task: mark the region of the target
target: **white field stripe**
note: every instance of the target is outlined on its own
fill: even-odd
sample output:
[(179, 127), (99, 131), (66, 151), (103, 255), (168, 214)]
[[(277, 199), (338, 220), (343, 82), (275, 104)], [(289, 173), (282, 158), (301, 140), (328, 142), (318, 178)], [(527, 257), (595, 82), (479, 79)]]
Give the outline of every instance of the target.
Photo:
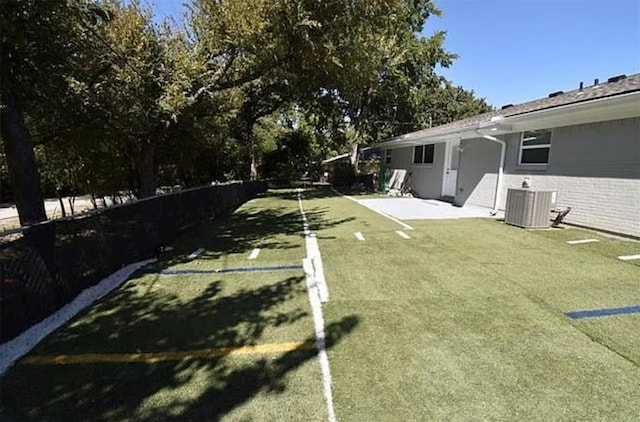
[(415, 229), (411, 226), (387, 214), (375, 209), (368, 206), (362, 203), (356, 199), (350, 196), (343, 194), (336, 190), (332, 187), (331, 189), (337, 194), (342, 196), (353, 201), (366, 208), (378, 214), (395, 222), (400, 225), (407, 230), (413, 230)]
[(396, 231), (397, 234), (402, 237), (406, 239), (411, 239), (409, 238), (411, 237), (402, 231)]
[[(302, 205), (301, 194), (301, 189), (298, 189), (298, 198), (300, 210), (305, 226), (304, 230), (307, 250), (307, 258), (303, 259), (303, 267), (305, 272), (309, 299), (314, 321), (314, 328), (316, 340), (316, 347), (318, 351), (318, 358), (323, 379), (323, 391), (327, 406), (328, 421), (332, 422), (336, 421), (332, 395), (332, 383), (329, 362), (326, 350), (326, 344), (324, 328), (324, 320), (322, 311), (321, 294), (318, 281), (319, 274), (324, 282), (324, 277), (319, 250), (317, 244), (317, 239), (312, 235), (306, 222), (306, 216)], [(316, 242), (311, 242), (311, 239)]]
[(306, 215), (303, 209), (300, 191), (298, 191), (299, 206), (303, 221), (303, 230), (305, 237), (307, 256), (311, 261), (314, 269), (314, 278), (318, 285), (318, 289), (320, 296), (320, 300), (322, 303), (327, 302), (329, 297), (328, 288), (324, 274), (323, 266), (320, 252), (316, 236), (310, 230)]
[(640, 255), (627, 255), (625, 256), (618, 256), (618, 259), (623, 260), (635, 260), (640, 259)]
[(39, 323), (33, 326), (18, 336), (0, 346), (0, 376), (17, 360), (32, 349), (47, 336), (59, 328), (84, 309), (116, 288), (131, 276), (137, 270), (158, 260), (154, 259), (149, 259), (128, 265), (112, 274), (95, 285), (84, 290), (72, 301)]
[(193, 252), (189, 255), (188, 255), (187, 259), (192, 260), (196, 258), (198, 256), (203, 252), (204, 252), (204, 248), (199, 248)]
[(566, 243), (571, 245), (580, 244), (592, 243), (599, 242), (599, 240), (595, 239), (579, 239), (581, 240), (577, 240), (567, 241)]
[(308, 289), (308, 293), (315, 295), (319, 301), (319, 293), (316, 279), (315, 278), (313, 264), (311, 259), (306, 257), (302, 259), (303, 268), (306, 278), (306, 282)]
[(360, 232), (355, 232), (354, 234), (356, 238), (360, 241), (364, 241), (365, 239), (362, 233)]
[[(322, 260), (318, 251), (318, 255), (311, 258), (312, 263), (314, 271), (314, 277), (316, 281), (318, 288), (319, 298), (322, 304), (323, 303), (327, 302), (329, 297), (327, 284), (325, 278)], [(313, 234), (314, 237), (312, 239), (317, 247), (317, 240)]]
[(329, 362), (326, 350), (326, 342), (324, 330), (324, 322), (317, 284), (314, 279), (313, 266), (309, 257), (303, 260), (303, 267), (305, 272), (309, 299), (312, 311), (314, 322), (314, 328), (316, 340), (316, 347), (318, 351), (318, 357), (323, 377), (323, 391), (327, 405), (328, 421), (335, 422), (336, 420), (332, 396), (332, 383)]
[(259, 248), (254, 248), (248, 257), (248, 259), (252, 260), (257, 258), (259, 256), (260, 250)]

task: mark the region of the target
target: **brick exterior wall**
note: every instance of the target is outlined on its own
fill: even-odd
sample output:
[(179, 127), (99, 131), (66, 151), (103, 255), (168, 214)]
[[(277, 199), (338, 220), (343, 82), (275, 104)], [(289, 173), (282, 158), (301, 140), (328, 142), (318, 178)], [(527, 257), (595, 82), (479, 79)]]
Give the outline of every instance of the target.
[[(571, 206), (572, 210), (565, 221), (589, 227), (640, 237), (640, 118), (611, 121), (563, 127), (553, 129), (549, 164), (541, 168), (535, 168), (519, 165), (520, 134), (514, 134), (503, 137), (507, 144), (504, 183), (500, 208), (504, 209), (507, 188), (521, 187), (524, 177), (530, 177), (533, 189), (558, 191), (557, 206), (562, 207)], [(500, 145), (494, 142), (478, 139), (462, 141), (463, 151), (458, 178), (458, 192), (456, 202), (492, 207), (493, 203)]]

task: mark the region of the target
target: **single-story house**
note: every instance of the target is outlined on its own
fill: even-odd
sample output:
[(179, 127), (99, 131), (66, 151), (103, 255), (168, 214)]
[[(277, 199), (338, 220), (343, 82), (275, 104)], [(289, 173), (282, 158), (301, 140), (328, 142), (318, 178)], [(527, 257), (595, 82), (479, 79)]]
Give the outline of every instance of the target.
[(411, 188), (418, 197), (447, 199), (457, 205), (471, 204), (488, 207), (494, 211), (504, 210), (508, 188), (521, 188), (526, 178), (532, 189), (557, 191), (557, 208), (573, 207), (565, 222), (640, 238), (640, 74), (612, 77), (605, 84), (594, 80), (594, 85), (566, 92), (555, 92), (544, 98), (517, 105), (507, 105), (497, 110), (443, 125), (398, 136), (374, 145), (383, 150), (383, 165), (388, 169), (406, 169), (410, 176)]
[[(352, 153), (345, 153), (323, 160), (321, 163), (321, 168), (324, 174), (322, 178), (326, 178), (325, 182), (334, 183), (336, 180), (336, 167), (342, 165), (348, 166), (351, 162)], [(371, 147), (364, 147), (359, 149), (358, 154), (360, 162), (366, 161), (377, 156), (378, 150)]]
[(350, 153), (345, 153), (325, 160), (321, 162), (321, 167), (324, 173), (322, 177), (322, 181), (326, 182), (333, 183), (335, 179), (335, 167), (340, 163), (346, 164), (350, 163)]

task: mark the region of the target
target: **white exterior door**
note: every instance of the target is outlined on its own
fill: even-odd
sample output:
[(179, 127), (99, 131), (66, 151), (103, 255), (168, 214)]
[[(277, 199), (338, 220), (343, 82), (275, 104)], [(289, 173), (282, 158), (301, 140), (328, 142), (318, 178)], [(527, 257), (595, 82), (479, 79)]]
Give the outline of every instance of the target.
[(443, 179), (442, 196), (454, 197), (456, 194), (459, 159), (459, 148), (460, 140), (448, 141), (446, 144)]

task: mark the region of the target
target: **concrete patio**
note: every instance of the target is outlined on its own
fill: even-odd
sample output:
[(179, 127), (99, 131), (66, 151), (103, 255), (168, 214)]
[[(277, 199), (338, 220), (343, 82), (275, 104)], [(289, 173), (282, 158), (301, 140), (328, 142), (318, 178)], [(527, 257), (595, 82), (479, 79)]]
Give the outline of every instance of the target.
[(462, 207), (458, 207), (450, 203), (433, 199), (407, 198), (387, 198), (367, 199), (353, 198), (360, 204), (375, 211), (384, 213), (400, 220), (444, 219), (477, 218), (504, 218), (504, 212), (500, 211), (495, 217), (490, 215), (491, 209), (489, 208), (471, 205), (466, 205)]

